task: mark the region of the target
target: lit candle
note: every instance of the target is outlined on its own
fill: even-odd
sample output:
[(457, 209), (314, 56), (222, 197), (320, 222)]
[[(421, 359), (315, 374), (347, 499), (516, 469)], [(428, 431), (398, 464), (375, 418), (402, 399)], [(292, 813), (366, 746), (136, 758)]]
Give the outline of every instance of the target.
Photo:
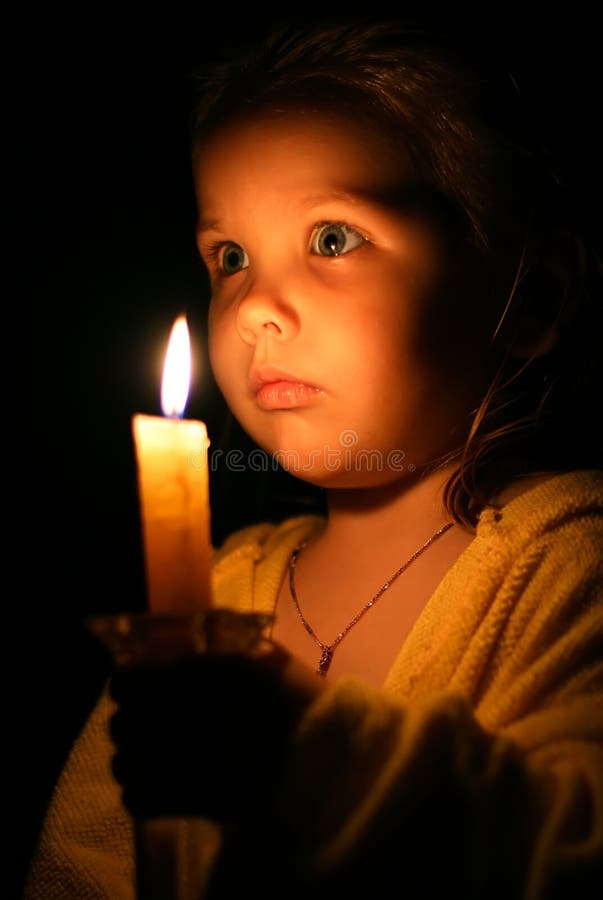
[(209, 485), (207, 454), (209, 443), (205, 424), (200, 421), (182, 419), (189, 393), (191, 365), (190, 339), (185, 316), (181, 316), (174, 323), (165, 359), (162, 384), (161, 403), (164, 417), (134, 415), (132, 425), (137, 464), (148, 602), (151, 612), (164, 614), (193, 612), (211, 607), (210, 574), (211, 549), (210, 526)]

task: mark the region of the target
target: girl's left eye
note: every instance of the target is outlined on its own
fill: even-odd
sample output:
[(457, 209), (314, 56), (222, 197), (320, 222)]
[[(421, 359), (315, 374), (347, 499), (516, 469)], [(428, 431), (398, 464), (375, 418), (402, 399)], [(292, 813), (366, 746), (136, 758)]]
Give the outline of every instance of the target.
[(353, 228), (345, 224), (337, 223), (324, 223), (315, 227), (311, 238), (310, 247), (311, 252), (323, 256), (338, 256), (349, 252), (364, 243), (366, 239)]

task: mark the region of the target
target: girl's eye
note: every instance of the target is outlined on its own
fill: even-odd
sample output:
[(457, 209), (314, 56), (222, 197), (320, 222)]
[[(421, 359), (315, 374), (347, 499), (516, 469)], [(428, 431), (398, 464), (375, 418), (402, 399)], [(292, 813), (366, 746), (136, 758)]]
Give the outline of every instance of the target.
[(365, 238), (348, 225), (335, 223), (325, 223), (316, 227), (311, 238), (310, 249), (313, 253), (324, 256), (338, 256), (349, 252), (365, 242)]
[(216, 255), (219, 267), (227, 275), (233, 275), (249, 266), (249, 260), (246, 251), (239, 245), (233, 242), (228, 242), (217, 248)]

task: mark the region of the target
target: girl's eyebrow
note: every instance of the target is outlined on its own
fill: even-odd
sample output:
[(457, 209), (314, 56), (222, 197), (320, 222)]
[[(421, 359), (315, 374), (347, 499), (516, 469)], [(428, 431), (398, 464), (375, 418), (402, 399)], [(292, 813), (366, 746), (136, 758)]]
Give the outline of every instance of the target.
[[(450, 216), (449, 201), (432, 186), (418, 180), (408, 180), (407, 184), (399, 184), (377, 189), (362, 188), (347, 190), (334, 188), (318, 194), (311, 194), (296, 201), (306, 211), (329, 203), (340, 202), (359, 207), (366, 204), (388, 213), (398, 213), (402, 211), (408, 215), (418, 215), (423, 217), (436, 215), (439, 220), (443, 212)], [(196, 231), (197, 237), (209, 232), (223, 233), (225, 226), (223, 220), (216, 218), (203, 218), (199, 219)]]
[[(339, 201), (357, 204), (361, 202), (363, 198), (361, 194), (348, 191), (338, 190), (333, 190), (316, 195), (312, 195), (304, 198), (300, 201), (300, 205), (307, 209), (311, 209), (328, 202)], [(197, 234), (209, 231), (218, 231), (222, 230), (222, 222), (218, 219), (213, 219), (201, 218), (198, 223), (197, 230)]]
[[(298, 203), (305, 209), (310, 210), (321, 205), (334, 202), (343, 202), (356, 205), (368, 202), (377, 203), (381, 205), (386, 205), (383, 196), (367, 191), (355, 191), (335, 189), (302, 198)], [(200, 218), (195, 234), (200, 235), (206, 232), (217, 231), (223, 231), (223, 222), (219, 219)]]
[(338, 190), (331, 191), (316, 195), (312, 195), (303, 199), (300, 204), (307, 209), (311, 209), (322, 204), (335, 201), (341, 201), (356, 204), (362, 201), (362, 195), (354, 192)]
[(201, 218), (198, 222), (196, 230), (196, 234), (198, 235), (205, 232), (214, 231), (220, 231), (222, 224), (220, 220), (216, 219), (205, 219)]

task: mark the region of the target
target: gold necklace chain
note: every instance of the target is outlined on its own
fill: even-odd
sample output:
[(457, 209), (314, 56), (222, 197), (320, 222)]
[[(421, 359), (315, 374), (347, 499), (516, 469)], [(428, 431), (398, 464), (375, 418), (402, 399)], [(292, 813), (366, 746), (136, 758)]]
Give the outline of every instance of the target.
[(390, 577), (338, 635), (331, 644), (326, 644), (320, 640), (305, 618), (301, 610), (296, 593), (294, 579), (294, 571), (300, 553), (309, 542), (308, 540), (301, 543), (294, 549), (289, 560), (289, 580), (291, 593), (298, 613), (302, 623), (307, 631), (322, 651), (317, 670), (318, 674), (325, 675), (330, 667), (334, 651), (349, 632), (393, 583), (431, 544), (452, 527), (454, 523), (450, 522), (443, 525), (416, 550), (397, 571), (393, 573)]

